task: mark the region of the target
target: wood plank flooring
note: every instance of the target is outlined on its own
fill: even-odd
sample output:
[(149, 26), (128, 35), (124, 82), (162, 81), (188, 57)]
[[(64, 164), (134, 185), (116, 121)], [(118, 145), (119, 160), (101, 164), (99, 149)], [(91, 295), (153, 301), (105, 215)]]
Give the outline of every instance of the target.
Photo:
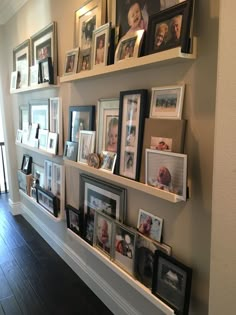
[(0, 196), (0, 315), (60, 315), (110, 315), (112, 314), (102, 302), (98, 298), (82, 281), (72, 270), (51, 248), (21, 215), (13, 217), (9, 212), (8, 197), (6, 193)]

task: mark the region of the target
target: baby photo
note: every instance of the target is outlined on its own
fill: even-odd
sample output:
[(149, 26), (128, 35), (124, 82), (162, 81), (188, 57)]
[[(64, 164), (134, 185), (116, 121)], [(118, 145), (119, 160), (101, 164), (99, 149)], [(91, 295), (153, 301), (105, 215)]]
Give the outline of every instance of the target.
[(118, 121), (118, 116), (106, 116), (106, 132), (107, 130), (105, 137), (105, 149), (106, 151), (115, 152), (116, 154), (117, 150), (118, 132), (118, 125), (119, 119)]
[(150, 149), (156, 150), (167, 151), (172, 151), (172, 139), (168, 138), (155, 137), (151, 137), (151, 142)]
[(102, 215), (98, 213), (96, 213), (96, 238), (95, 243), (101, 250), (105, 252), (109, 255), (111, 254), (111, 250), (112, 232), (112, 222)]
[(140, 208), (139, 213), (137, 227), (138, 231), (144, 235), (150, 238), (159, 242), (161, 242), (162, 228), (163, 223), (163, 219), (162, 219), (147, 212), (141, 209)]

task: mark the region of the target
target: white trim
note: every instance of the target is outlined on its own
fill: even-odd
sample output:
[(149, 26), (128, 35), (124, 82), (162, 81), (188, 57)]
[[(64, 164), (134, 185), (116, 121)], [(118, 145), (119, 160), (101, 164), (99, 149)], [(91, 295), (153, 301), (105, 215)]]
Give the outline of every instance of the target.
[(22, 206), (21, 202), (14, 202), (10, 199), (8, 199), (11, 210), (11, 214), (14, 216), (17, 215), (22, 214)]

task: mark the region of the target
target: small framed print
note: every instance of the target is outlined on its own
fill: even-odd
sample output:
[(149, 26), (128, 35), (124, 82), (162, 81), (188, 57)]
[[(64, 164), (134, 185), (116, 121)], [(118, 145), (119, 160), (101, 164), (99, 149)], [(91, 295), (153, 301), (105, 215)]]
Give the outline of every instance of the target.
[(113, 229), (113, 223), (112, 219), (105, 215), (97, 211), (96, 210), (95, 219), (95, 227), (94, 244), (97, 248), (110, 257), (111, 257), (112, 253), (112, 249)]
[(114, 235), (114, 252), (113, 256), (114, 262), (127, 272), (132, 275), (134, 275), (134, 268), (135, 248), (136, 232), (133, 230), (123, 225), (116, 223), (115, 222)]
[(49, 132), (48, 135), (47, 148), (47, 152), (48, 152), (55, 155), (57, 152), (58, 136), (58, 134), (56, 133)]
[(17, 131), (16, 138), (16, 143), (21, 143), (22, 141), (23, 134), (23, 130), (18, 129)]
[(40, 83), (44, 83), (48, 82), (49, 84), (53, 84), (54, 82), (53, 73), (52, 58), (50, 57), (48, 57), (39, 61), (39, 67), (40, 79)]
[(39, 66), (37, 63), (36, 65), (30, 66), (30, 86), (34, 86), (38, 85), (40, 79)]
[(155, 254), (154, 270), (153, 275), (153, 280), (152, 293), (173, 309), (177, 315), (185, 315), (189, 314), (189, 306), (191, 290), (192, 273), (192, 269), (177, 260), (173, 257), (169, 256), (162, 252), (158, 250)]
[(26, 154), (23, 155), (23, 156), (21, 168), (21, 171), (27, 175), (31, 174), (32, 166), (32, 157)]
[(18, 88), (24, 88), (28, 87), (29, 73), (29, 66), (30, 46), (30, 42), (28, 39), (22, 43), (15, 48), (13, 50), (13, 71), (17, 71), (19, 72), (18, 81)]
[(93, 47), (92, 62), (93, 68), (96, 68), (101, 66), (105, 66), (107, 65), (108, 57), (108, 52), (110, 37), (110, 23), (106, 23), (95, 30), (93, 32)]
[(80, 236), (82, 235), (83, 221), (83, 216), (82, 212), (78, 209), (76, 209), (70, 205), (66, 205), (67, 226), (67, 227), (75, 233)]
[(103, 151), (107, 151), (116, 153), (117, 151), (118, 136), (119, 114), (119, 98), (114, 98), (110, 99), (100, 99), (97, 106), (98, 110), (97, 129), (97, 152), (100, 153)]
[(89, 154), (94, 153), (95, 145), (95, 131), (91, 131), (81, 130), (80, 133), (80, 138), (78, 148), (78, 154), (77, 161), (80, 162), (88, 164), (87, 163), (87, 162)]
[(17, 71), (13, 71), (11, 74), (11, 81), (10, 88), (10, 92), (14, 92), (18, 87), (19, 89), (19, 72)]
[(53, 162), (48, 160), (45, 160), (44, 163), (44, 188), (49, 191), (52, 191), (53, 181)]
[(138, 180), (139, 178), (141, 159), (142, 142), (143, 138), (144, 121), (147, 114), (147, 90), (136, 90), (132, 91), (128, 91), (120, 92), (119, 125), (118, 140), (117, 173), (120, 175), (131, 179)]
[(115, 172), (114, 171), (116, 160), (117, 154), (113, 152), (106, 151), (102, 151), (101, 158), (101, 165), (100, 169), (104, 171), (106, 171), (111, 173)]
[[(35, 145), (35, 143), (38, 138), (39, 130), (39, 125), (36, 123), (32, 123), (34, 124), (30, 125), (29, 129), (28, 140), (27, 144), (33, 147), (37, 147)], [(24, 137), (24, 132), (23, 134), (23, 139)]]
[(56, 217), (58, 217), (58, 211), (60, 208), (60, 200), (49, 191), (46, 190), (40, 186), (36, 186), (36, 192), (37, 202), (50, 213)]
[(134, 32), (133, 32), (122, 37), (117, 46), (115, 53), (115, 63), (119, 62), (126, 59), (134, 58), (138, 58), (140, 55), (142, 44), (144, 32), (143, 30), (138, 30)]
[(66, 75), (75, 74), (77, 71), (78, 62), (79, 52), (79, 48), (75, 48), (66, 52), (65, 64), (64, 71), (64, 75)]
[(156, 241), (161, 242), (162, 230), (163, 223), (163, 219), (153, 215), (152, 214), (148, 212), (143, 210), (144, 209), (139, 209), (138, 221), (137, 226), (137, 230), (142, 234)]
[(62, 101), (61, 97), (53, 97), (49, 99), (49, 115), (50, 119), (49, 124), (49, 131), (58, 134), (58, 155), (62, 155), (63, 153), (64, 148), (63, 139), (63, 127), (62, 108)]
[(184, 98), (184, 94), (185, 86), (183, 85), (179, 85), (177, 86), (171, 86), (156, 88), (152, 88), (152, 94), (150, 110), (150, 118), (176, 119), (181, 119), (182, 115), (183, 102)]
[(35, 124), (35, 123), (39, 124), (40, 129), (45, 129), (49, 130), (49, 103), (48, 99), (41, 99), (39, 100), (31, 100), (29, 103), (29, 123), (31, 124)]
[(38, 185), (39, 183), (39, 186), (43, 187), (44, 185), (44, 176), (45, 170), (44, 172), (44, 167), (39, 165), (35, 163), (32, 163), (32, 172), (33, 178), (35, 178), (37, 182)]
[(19, 108), (19, 129), (20, 129), (24, 131), (24, 130), (28, 130), (29, 128), (29, 106), (27, 105), (20, 105)]
[(77, 161), (78, 147), (78, 143), (76, 142), (67, 141), (65, 142), (64, 153), (63, 158), (67, 160)]
[(40, 129), (39, 130), (38, 136), (39, 142), (39, 149), (42, 150), (47, 151), (48, 143), (48, 137), (49, 133), (48, 130)]
[(90, 70), (91, 68), (91, 48), (86, 48), (88, 49), (84, 49), (80, 51), (79, 62), (78, 72), (87, 71), (85, 70)]
[(149, 185), (168, 192), (176, 194), (178, 199), (181, 200), (186, 201), (186, 193), (187, 171), (187, 155), (161, 151), (146, 149), (146, 170), (145, 174), (146, 176), (145, 183)]

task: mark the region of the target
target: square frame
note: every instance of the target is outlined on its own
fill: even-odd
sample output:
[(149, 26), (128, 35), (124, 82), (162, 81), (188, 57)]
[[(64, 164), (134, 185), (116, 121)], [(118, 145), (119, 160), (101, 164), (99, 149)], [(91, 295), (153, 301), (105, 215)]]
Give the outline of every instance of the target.
[[(93, 39), (92, 60), (92, 68), (97, 68), (102, 66), (106, 66), (108, 63), (108, 51), (110, 44), (110, 34), (111, 30), (110, 23), (106, 23), (95, 30), (93, 32)], [(102, 43), (102, 45), (100, 48), (100, 43)]]
[(65, 141), (64, 152), (63, 159), (66, 160), (71, 160), (76, 162), (77, 161), (78, 149), (78, 142)]
[(89, 154), (94, 153), (95, 147), (95, 131), (83, 130), (81, 130), (80, 133), (78, 149), (77, 161), (83, 163), (87, 164), (87, 161)]
[(117, 161), (117, 166), (116, 170), (117, 174), (135, 180), (139, 180), (139, 176), (141, 163), (141, 156), (143, 140), (144, 122), (147, 115), (147, 90), (140, 90), (124, 91), (120, 92), (119, 124), (118, 140)]
[(150, 109), (150, 115), (149, 113), (150, 118), (169, 119), (181, 119), (182, 117), (182, 111), (184, 98), (185, 86), (185, 84), (181, 85), (161, 87), (152, 88), (151, 104)]
[(31, 174), (32, 168), (32, 157), (30, 155), (26, 154), (24, 154), (23, 157), (21, 166), (21, 170), (24, 174), (28, 175)]
[(67, 225), (68, 229), (72, 230), (74, 233), (80, 236), (84, 235), (83, 234), (83, 230), (82, 232), (83, 226), (83, 213), (79, 210), (81, 209), (77, 209), (68, 204), (66, 205), (66, 209)]
[(137, 226), (137, 230), (142, 234), (150, 238), (155, 241), (161, 242), (162, 235), (163, 219), (156, 216), (142, 209), (139, 209), (139, 212)]
[(180, 262), (175, 259), (174, 257), (166, 255), (166, 254), (158, 250), (155, 254), (152, 293), (173, 309), (177, 315), (187, 315), (188, 313), (190, 300), (191, 288), (192, 273), (192, 269)]
[(19, 73), (19, 79), (18, 86), (19, 88), (23, 88), (28, 87), (29, 83), (29, 76), (30, 56), (30, 40), (28, 39), (13, 49), (13, 71), (18, 71)]
[(29, 101), (29, 123), (32, 124), (38, 123), (40, 129), (49, 129), (49, 100), (47, 99), (41, 99), (37, 100), (33, 100)]
[(64, 71), (64, 75), (68, 75), (75, 74), (77, 72), (78, 64), (79, 52), (79, 48), (75, 48), (66, 52), (65, 60)]

